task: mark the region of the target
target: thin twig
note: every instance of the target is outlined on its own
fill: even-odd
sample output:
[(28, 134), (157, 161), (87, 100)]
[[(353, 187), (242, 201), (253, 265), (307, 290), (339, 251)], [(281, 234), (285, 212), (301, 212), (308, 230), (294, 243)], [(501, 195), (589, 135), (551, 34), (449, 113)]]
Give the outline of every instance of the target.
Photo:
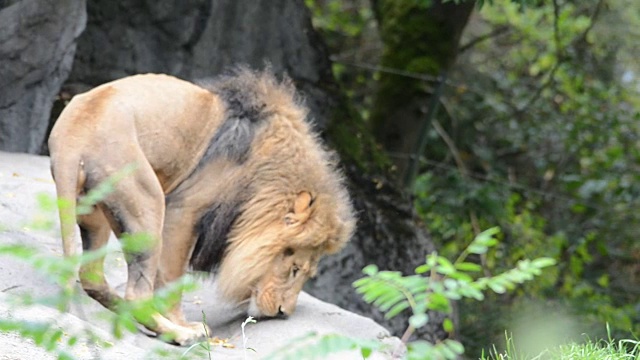
[(418, 140), (414, 149), (415, 158), (410, 160), (410, 161), (403, 180), (403, 184), (405, 188), (411, 188), (413, 185), (419, 169), (419, 156), (425, 152), (427, 143), (428, 124), (435, 119), (440, 103), (440, 99), (442, 95), (447, 76), (447, 72), (443, 72), (439, 78), (439, 82), (431, 96), (428, 106), (426, 117), (422, 123), (418, 133)]
[(356, 62), (353, 62), (342, 60), (336, 57), (332, 56), (331, 61), (345, 65), (361, 68), (373, 71), (381, 72), (405, 77), (430, 82), (439, 82), (440, 78), (436, 76), (427, 75), (388, 67)]
[(487, 40), (501, 35), (508, 32), (509, 28), (507, 25), (498, 27), (487, 33), (479, 36), (471, 40), (465, 44), (459, 47), (458, 53), (462, 53), (470, 49), (479, 43)]
[[(554, 20), (553, 18), (554, 32), (554, 38), (556, 50), (556, 54), (559, 55), (562, 49), (561, 48), (560, 34), (559, 27), (559, 18), (560, 8), (557, 0), (553, 0)], [(561, 61), (559, 56), (558, 57), (557, 61)]]
[(543, 91), (549, 87), (553, 82), (555, 78), (555, 74), (563, 60), (559, 27), (559, 19), (560, 7), (557, 0), (553, 0), (554, 18), (553, 24), (554, 26), (554, 39), (556, 55), (556, 61), (544, 83), (542, 84), (525, 104), (524, 106), (520, 107), (516, 110), (516, 113), (521, 114), (525, 112), (531, 105), (539, 99)]
[(410, 324), (404, 333), (401, 338), (401, 340), (403, 344), (407, 344), (411, 336), (415, 330), (413, 326), (411, 325)]
[(597, 19), (599, 16), (602, 8), (604, 4), (604, 0), (600, 0), (597, 4), (595, 9), (591, 17), (589, 26), (586, 28), (581, 37), (582, 41), (586, 41), (588, 34), (593, 28)]
[(447, 133), (441, 125), (436, 119), (432, 119), (431, 123), (434, 128), (438, 134), (443, 140), (449, 149), (457, 165), (458, 169), (464, 178), (468, 176), (468, 171), (462, 159), (459, 151), (453, 140)]
[[(463, 161), (459, 151), (453, 140), (446, 131), (440, 124), (437, 119), (433, 119), (431, 123), (438, 134), (443, 140), (449, 149), (457, 165), (459, 171), (461, 175), (465, 180), (469, 180), (469, 172)], [(476, 211), (470, 208), (469, 215), (474, 235), (475, 236), (481, 233), (481, 229)], [(491, 275), (486, 265), (486, 255), (482, 254), (480, 257), (482, 266), (486, 276)]]
[(11, 286), (1, 290), (0, 292), (7, 292), (14, 289), (21, 287), (21, 285), (13, 285), (15, 286)]

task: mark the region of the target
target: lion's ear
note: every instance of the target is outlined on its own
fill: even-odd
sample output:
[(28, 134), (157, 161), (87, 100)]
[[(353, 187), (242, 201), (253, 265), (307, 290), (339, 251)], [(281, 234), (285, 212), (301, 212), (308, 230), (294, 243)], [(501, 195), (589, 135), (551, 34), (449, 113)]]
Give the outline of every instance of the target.
[(310, 193), (306, 191), (301, 191), (297, 196), (294, 202), (292, 211), (285, 215), (285, 225), (292, 225), (304, 223), (309, 218), (311, 211), (311, 204), (313, 203), (313, 199)]

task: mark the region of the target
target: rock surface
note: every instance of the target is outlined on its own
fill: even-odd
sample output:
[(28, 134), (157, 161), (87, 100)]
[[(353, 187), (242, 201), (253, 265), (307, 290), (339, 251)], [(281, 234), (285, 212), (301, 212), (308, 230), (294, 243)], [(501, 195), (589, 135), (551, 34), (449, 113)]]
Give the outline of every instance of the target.
[[(61, 313), (50, 307), (39, 305), (26, 308), (12, 306), (13, 302), (23, 293), (41, 297), (55, 295), (59, 289), (46, 274), (38, 272), (23, 262), (6, 255), (0, 255), (0, 320), (9, 318), (36, 321), (49, 321), (64, 331), (63, 340), (72, 335), (90, 331), (96, 334), (101, 338), (115, 343), (114, 347), (106, 348), (89, 341), (84, 337), (69, 351), (80, 359), (155, 359), (160, 357), (160, 352), (168, 352), (168, 358), (176, 358), (187, 349), (168, 345), (141, 333), (131, 334), (116, 343), (110, 334), (110, 325), (105, 319), (105, 314), (111, 314), (85, 295), (82, 302), (72, 305), (69, 313)], [(54, 185), (49, 173), (49, 159), (45, 157), (0, 152), (0, 245), (17, 244), (33, 246), (46, 256), (61, 256), (61, 246), (58, 234), (57, 216), (55, 211), (45, 211), (37, 205), (37, 194), (55, 195)], [(388, 352), (374, 354), (374, 358), (393, 358), (400, 354), (402, 349), (397, 338), (390, 337), (388, 331), (371, 320), (349, 312), (302, 293), (295, 313), (288, 320), (266, 320), (246, 326), (247, 346), (257, 352), (247, 351), (248, 358), (263, 358), (297, 338), (313, 331), (321, 334), (334, 333), (386, 342), (390, 345)], [(245, 357), (240, 325), (245, 319), (243, 311), (220, 300), (211, 280), (203, 279), (199, 290), (184, 296), (183, 307), (189, 319), (196, 321), (204, 315), (215, 336), (227, 339), (236, 349), (213, 347), (212, 358), (232, 359)], [(55, 357), (13, 333), (0, 333), (0, 360), (17, 359), (51, 359)], [(113, 284), (123, 284), (125, 280), (125, 264), (121, 253), (115, 251), (107, 257), (108, 280)], [(346, 352), (329, 357), (347, 359), (358, 358), (357, 352)], [(37, 230), (34, 221), (41, 223), (51, 221), (53, 227), (45, 231)], [(189, 353), (200, 359), (207, 358), (205, 354), (193, 351)]]
[(85, 27), (86, 16), (84, 0), (18, 0), (18, 1), (0, 1), (0, 149), (8, 151), (38, 153), (46, 136), (48, 127), (51, 108), (55, 97), (70, 72), (76, 48), (76, 39)]
[(86, 30), (78, 40), (78, 50), (69, 83), (76, 89), (84, 89), (132, 74), (152, 72), (168, 73), (185, 79), (192, 80), (214, 76), (234, 65), (243, 64), (262, 69), (268, 62), (276, 74), (287, 73), (306, 96), (316, 120), (322, 128), (328, 119), (334, 95), (324, 89), (332, 80), (329, 61), (322, 42), (318, 38), (311, 25), (310, 13), (301, 1), (281, 0), (166, 0), (162, 1), (132, 0), (115, 1), (109, 0), (94, 0), (87, 3), (88, 21)]

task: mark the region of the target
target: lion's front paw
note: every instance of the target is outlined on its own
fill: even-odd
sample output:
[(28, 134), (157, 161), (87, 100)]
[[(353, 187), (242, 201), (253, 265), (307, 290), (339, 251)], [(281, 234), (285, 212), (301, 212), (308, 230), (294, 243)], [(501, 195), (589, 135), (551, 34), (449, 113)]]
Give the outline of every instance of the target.
[(153, 317), (155, 323), (155, 327), (149, 327), (149, 329), (156, 332), (162, 340), (175, 343), (181, 346), (188, 346), (198, 342), (206, 340), (210, 331), (209, 327), (205, 324), (196, 322), (179, 325), (171, 321), (157, 312)]
[(203, 334), (203, 336), (210, 337), (211, 331), (209, 327), (209, 326), (202, 322), (189, 322), (185, 324), (184, 325), (184, 326), (196, 332), (199, 332)]
[(189, 346), (199, 342), (204, 341), (208, 338), (209, 328), (205, 325), (201, 323), (189, 323), (187, 327), (181, 327), (175, 330), (169, 335), (175, 343), (181, 346)]

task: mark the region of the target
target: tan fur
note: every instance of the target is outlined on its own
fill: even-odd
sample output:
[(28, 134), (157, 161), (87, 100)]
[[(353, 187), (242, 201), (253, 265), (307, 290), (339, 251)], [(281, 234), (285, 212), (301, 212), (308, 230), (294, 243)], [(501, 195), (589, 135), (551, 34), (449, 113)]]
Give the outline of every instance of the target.
[[(266, 125), (255, 133), (247, 159), (240, 164), (224, 158), (213, 158), (196, 168), (211, 139), (226, 119), (225, 103), (213, 93), (190, 83), (165, 75), (138, 75), (111, 82), (74, 98), (63, 112), (53, 129), (49, 142), (53, 172), (59, 196), (72, 204), (60, 208), (65, 254), (70, 255), (74, 248), (73, 229), (76, 198), (127, 165), (135, 164), (136, 172), (116, 184), (113, 192), (97, 205), (93, 213), (78, 218), (77, 222), (87, 235), (84, 243), (93, 250), (105, 245), (109, 227), (118, 235), (124, 230), (144, 232), (162, 240), (148, 251), (149, 258), (130, 268), (126, 299), (134, 299), (152, 296), (153, 290), (179, 278), (186, 270), (196, 241), (195, 224), (212, 203), (244, 198), (237, 218), (227, 236), (228, 244), (218, 271), (218, 284), (225, 297), (238, 302), (249, 300), (249, 312), (259, 317), (293, 313), (298, 294), (307, 279), (315, 275), (318, 260), (322, 255), (335, 252), (342, 248), (353, 232), (355, 222), (352, 208), (333, 156), (324, 150), (306, 122), (307, 110), (297, 102), (293, 86), (289, 82), (279, 83), (270, 75), (241, 69), (235, 78), (255, 97), (264, 102), (269, 117)], [(159, 333), (169, 333), (178, 344), (191, 343), (204, 335), (199, 326), (185, 322), (178, 303), (168, 314), (154, 314), (154, 322), (144, 325)], [(87, 293), (111, 309), (118, 297), (105, 281), (100, 259), (81, 268), (81, 280)]]

